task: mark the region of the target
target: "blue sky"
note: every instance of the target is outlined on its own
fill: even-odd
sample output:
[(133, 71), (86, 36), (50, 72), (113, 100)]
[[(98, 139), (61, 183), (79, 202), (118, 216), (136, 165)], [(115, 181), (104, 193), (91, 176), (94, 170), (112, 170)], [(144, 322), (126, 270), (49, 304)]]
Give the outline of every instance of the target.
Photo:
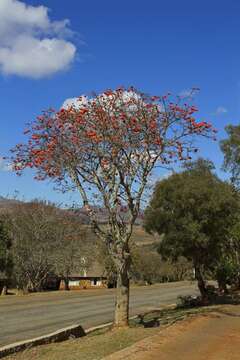
[[(203, 120), (210, 120), (219, 131), (218, 138), (225, 137), (224, 128), (228, 123), (238, 124), (240, 117), (240, 27), (239, 23), (240, 11), (240, 2), (236, 0), (169, 1), (153, 0), (90, 1), (72, 0), (65, 1), (53, 0), (0, 0), (0, 96), (1, 100), (0, 113), (1, 130), (0, 135), (0, 156), (6, 155), (11, 147), (24, 139), (22, 133), (25, 123), (32, 120), (43, 110), (51, 106), (59, 108), (65, 99), (122, 85), (133, 85), (142, 90), (157, 95), (169, 91), (178, 94), (194, 86), (200, 87), (201, 91), (195, 100), (200, 110), (199, 117)], [(25, 199), (40, 197), (61, 203), (70, 202), (76, 197), (70, 194), (63, 195), (54, 191), (52, 184), (36, 182), (32, 178), (32, 174), (28, 172), (20, 178), (7, 170), (1, 162), (0, 181), (0, 195), (12, 195), (16, 191)], [(200, 142), (200, 154), (213, 160), (217, 167), (220, 175), (225, 176), (220, 171), (222, 156), (217, 143), (205, 140)], [(55, 52), (50, 55), (37, 52), (37, 57), (32, 58), (31, 47), (36, 47), (40, 52), (38, 45), (43, 39), (51, 39), (51, 45)], [(6, 14), (6, 10), (16, 6), (16, 11), (12, 11)], [(7, 46), (11, 51), (4, 51)], [(47, 14), (45, 7), (50, 10)], [(67, 18), (70, 23), (64, 22)]]

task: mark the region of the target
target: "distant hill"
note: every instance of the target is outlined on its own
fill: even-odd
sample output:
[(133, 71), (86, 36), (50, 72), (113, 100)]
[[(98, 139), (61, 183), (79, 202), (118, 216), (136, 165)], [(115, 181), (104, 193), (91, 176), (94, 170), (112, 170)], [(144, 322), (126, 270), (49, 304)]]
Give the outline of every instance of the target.
[[(9, 209), (10, 207), (14, 207), (14, 205), (22, 203), (23, 202), (19, 200), (6, 198), (2, 196), (0, 196), (0, 209)], [(81, 208), (76, 208), (67, 210), (71, 212), (72, 212), (79, 217), (80, 221), (84, 224), (89, 224), (90, 222), (86, 211), (83, 207)], [(96, 214), (98, 222), (102, 224), (106, 224), (108, 221), (108, 217), (107, 210), (103, 208), (98, 207), (94, 207), (94, 210)], [(140, 212), (135, 224), (137, 225), (141, 225), (142, 223), (143, 216), (143, 212)], [(124, 218), (122, 219), (127, 218), (127, 213), (123, 210), (120, 215)], [(62, 210), (66, 212), (67, 209)]]
[(4, 203), (10, 201), (2, 196), (0, 196), (0, 204)]
[[(106, 224), (108, 221), (108, 217), (107, 210), (103, 208), (98, 207), (94, 207), (94, 210), (96, 214), (97, 219), (100, 224)], [(72, 210), (81, 220), (81, 222), (85, 224), (89, 224), (89, 219), (86, 210), (83, 208), (80, 208)], [(137, 219), (136, 220), (135, 225), (142, 225), (143, 221), (143, 211), (140, 211), (140, 213)], [(123, 212), (122, 210), (121, 215), (123, 219), (127, 219), (128, 214), (124, 211)]]
[[(82, 206), (81, 208), (77, 208), (71, 209), (70, 207), (69, 211), (71, 211), (76, 215), (79, 217), (80, 221), (84, 224), (89, 224), (89, 219), (86, 211)], [(14, 205), (22, 203), (23, 201), (15, 199), (11, 199), (1, 196), (0, 197), (0, 208), (8, 208), (14, 206)], [(107, 214), (107, 210), (103, 208), (99, 207), (94, 207), (94, 210), (96, 214), (98, 221), (102, 224), (106, 224), (107, 222), (108, 215)], [(140, 213), (137, 219), (135, 224), (137, 225), (141, 225), (143, 220), (143, 211), (140, 211)], [(122, 210), (121, 215), (123, 218), (127, 218), (127, 214), (124, 210), (123, 212)], [(66, 209), (63, 210), (66, 211)]]
[(20, 203), (20, 201), (15, 199), (9, 199), (2, 196), (0, 196), (0, 209), (7, 209), (19, 203)]
[[(152, 245), (158, 243), (160, 239), (160, 237), (156, 235), (151, 235), (145, 232), (142, 226), (143, 222), (143, 211), (141, 211), (139, 217), (138, 217), (133, 229), (133, 233), (132, 237), (136, 244), (141, 246), (146, 245)], [(95, 236), (89, 226), (89, 219), (86, 212), (85, 208), (79, 208), (77, 209), (71, 209), (67, 210), (78, 216), (80, 222), (84, 225), (86, 230), (88, 234), (89, 240), (94, 240)], [(0, 212), (8, 211), (12, 209), (17, 205), (22, 203), (22, 201), (14, 199), (10, 199), (0, 196)], [(107, 224), (107, 211), (104, 209), (95, 207), (95, 210), (99, 223), (103, 225)], [(126, 216), (126, 212), (122, 212), (122, 217)], [(59, 209), (61, 211), (66, 211), (66, 209), (63, 210)]]
[(14, 203), (19, 202), (19, 200), (6, 198), (7, 197), (0, 196), (0, 204), (3, 203)]

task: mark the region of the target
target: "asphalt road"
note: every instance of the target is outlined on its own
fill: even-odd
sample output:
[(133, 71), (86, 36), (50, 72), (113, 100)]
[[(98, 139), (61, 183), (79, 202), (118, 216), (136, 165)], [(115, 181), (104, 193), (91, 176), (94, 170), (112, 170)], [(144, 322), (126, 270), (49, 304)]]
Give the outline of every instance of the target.
[[(0, 298), (0, 346), (46, 334), (74, 324), (81, 324), (85, 329), (97, 325), (113, 320), (114, 311), (115, 289), (100, 289), (98, 290), (91, 290), (64, 292), (56, 292), (35, 294), (24, 296), (9, 296)], [(145, 287), (136, 287), (131, 289), (130, 304), (130, 314), (134, 315), (144, 310), (151, 308), (174, 303), (179, 295), (195, 294), (197, 292), (196, 285), (186, 282), (181, 283), (174, 283), (162, 284)]]

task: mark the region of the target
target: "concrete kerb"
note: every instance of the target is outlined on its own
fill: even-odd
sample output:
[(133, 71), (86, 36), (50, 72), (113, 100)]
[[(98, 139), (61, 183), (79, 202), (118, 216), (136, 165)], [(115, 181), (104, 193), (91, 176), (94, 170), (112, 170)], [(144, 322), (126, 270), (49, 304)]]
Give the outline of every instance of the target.
[[(103, 329), (111, 326), (114, 322), (109, 322), (93, 327), (84, 330), (81, 325), (77, 324), (69, 326), (65, 328), (60, 329), (54, 332), (38, 337), (13, 343), (2, 347), (0, 347), (0, 358), (3, 358), (9, 355), (22, 351), (29, 349), (36, 346), (41, 345), (53, 343), (60, 342), (73, 338), (77, 338), (85, 336), (95, 331)], [(151, 310), (161, 310), (175, 306), (177, 304), (172, 304), (156, 309)], [(140, 315), (136, 315), (129, 318), (131, 320), (135, 319)]]
[(29, 349), (38, 345), (51, 344), (49, 343), (59, 342), (72, 338), (76, 338), (81, 337), (86, 335), (84, 329), (79, 325), (73, 325), (56, 331), (52, 333), (31, 339), (26, 340), (7, 345), (3, 347), (0, 348), (0, 358), (2, 358), (11, 354), (28, 349)]

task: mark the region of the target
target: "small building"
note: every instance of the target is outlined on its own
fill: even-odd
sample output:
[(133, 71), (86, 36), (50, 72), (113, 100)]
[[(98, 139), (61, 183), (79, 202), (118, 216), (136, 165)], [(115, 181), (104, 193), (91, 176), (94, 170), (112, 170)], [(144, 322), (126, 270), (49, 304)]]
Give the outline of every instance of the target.
[[(104, 272), (102, 268), (98, 263), (94, 263), (90, 269), (88, 270), (84, 270), (82, 274), (70, 274), (68, 278), (68, 286), (70, 290), (90, 289), (103, 288), (107, 288), (108, 286), (107, 276), (104, 276)], [(59, 290), (64, 290), (65, 288), (65, 283), (64, 279), (61, 279), (59, 287)]]
[[(90, 289), (99, 288), (107, 288), (107, 278), (105, 277), (99, 276), (93, 275), (95, 276), (82, 276), (78, 274), (74, 274), (69, 276), (69, 280), (68, 285), (70, 290)], [(59, 290), (64, 290), (65, 288), (65, 284), (64, 280), (61, 280), (60, 283)]]

